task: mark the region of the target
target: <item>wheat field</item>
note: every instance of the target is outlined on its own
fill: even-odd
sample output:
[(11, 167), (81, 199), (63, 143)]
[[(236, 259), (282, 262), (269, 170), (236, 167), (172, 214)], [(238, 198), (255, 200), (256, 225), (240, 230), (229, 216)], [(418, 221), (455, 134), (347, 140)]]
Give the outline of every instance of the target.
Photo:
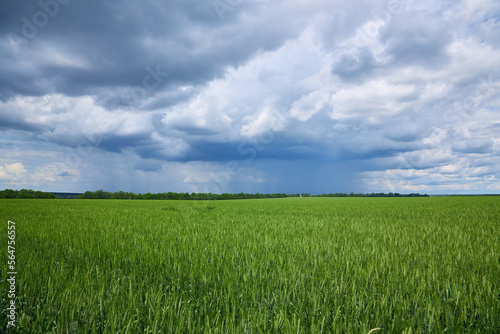
[[(297, 198), (213, 201), (77, 200), (0, 200), (2, 263), (7, 263), (7, 220), (16, 221), (17, 294), (17, 324), (9, 331), (16, 333), (442, 333), (500, 333), (500, 199), (493, 197), (368, 198)], [(2, 291), (1, 331), (8, 332), (6, 317), (7, 291), (5, 287)], [(7, 266), (2, 264), (2, 286), (7, 287)]]

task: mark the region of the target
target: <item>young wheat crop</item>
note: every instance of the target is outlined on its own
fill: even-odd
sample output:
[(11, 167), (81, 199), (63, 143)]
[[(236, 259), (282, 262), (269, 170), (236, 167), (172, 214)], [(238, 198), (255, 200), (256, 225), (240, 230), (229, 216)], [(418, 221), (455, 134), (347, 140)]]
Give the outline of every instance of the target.
[[(17, 324), (12, 333), (383, 333), (439, 333), (443, 332), (500, 333), (500, 327), (500, 203), (497, 197), (443, 197), (439, 198), (298, 198), (201, 202), (181, 201), (81, 200), (1, 200), (0, 206), (2, 246), (7, 244), (7, 219), (16, 221), (17, 295)], [(2, 289), (1, 330), (6, 331), (7, 289)], [(6, 287), (7, 266), (2, 264), (2, 286)]]

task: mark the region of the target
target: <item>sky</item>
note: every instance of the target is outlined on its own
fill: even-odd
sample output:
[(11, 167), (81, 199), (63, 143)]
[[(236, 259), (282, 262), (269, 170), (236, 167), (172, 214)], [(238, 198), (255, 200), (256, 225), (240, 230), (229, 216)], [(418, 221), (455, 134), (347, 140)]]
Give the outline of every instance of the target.
[(59, 192), (81, 192), (92, 190), (144, 192), (281, 193), (390, 192), (440, 194), (500, 193), (500, 2), (496, 0), (429, 1), (257, 0), (147, 0), (143, 1), (61, 0), (20, 1), (4, 0), (0, 6), (0, 189), (30, 189)]

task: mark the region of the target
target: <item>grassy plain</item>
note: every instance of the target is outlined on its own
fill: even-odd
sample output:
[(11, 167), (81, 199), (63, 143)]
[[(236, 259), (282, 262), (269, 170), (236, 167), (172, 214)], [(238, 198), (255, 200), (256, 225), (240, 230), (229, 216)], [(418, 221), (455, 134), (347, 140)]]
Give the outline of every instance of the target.
[(2, 293), (1, 330), (5, 330), (7, 297), (7, 219), (16, 222), (17, 298), (17, 333), (367, 333), (377, 327), (376, 333), (500, 333), (500, 197), (441, 197), (437, 198), (300, 198), (218, 201), (44, 200), (0, 200), (2, 263), (1, 267)]

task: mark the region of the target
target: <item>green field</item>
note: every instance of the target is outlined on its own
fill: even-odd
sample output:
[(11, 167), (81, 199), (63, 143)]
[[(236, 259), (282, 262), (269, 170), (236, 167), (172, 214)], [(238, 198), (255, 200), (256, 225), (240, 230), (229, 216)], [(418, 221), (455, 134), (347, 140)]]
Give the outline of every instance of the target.
[(366, 333), (378, 327), (373, 333), (500, 333), (500, 197), (433, 197), (429, 198), (298, 198), (220, 201), (62, 200), (0, 200), (2, 266), (2, 299), (1, 331), (6, 328), (7, 284), (7, 224), (9, 219), (16, 223), (17, 316), (15, 333)]

